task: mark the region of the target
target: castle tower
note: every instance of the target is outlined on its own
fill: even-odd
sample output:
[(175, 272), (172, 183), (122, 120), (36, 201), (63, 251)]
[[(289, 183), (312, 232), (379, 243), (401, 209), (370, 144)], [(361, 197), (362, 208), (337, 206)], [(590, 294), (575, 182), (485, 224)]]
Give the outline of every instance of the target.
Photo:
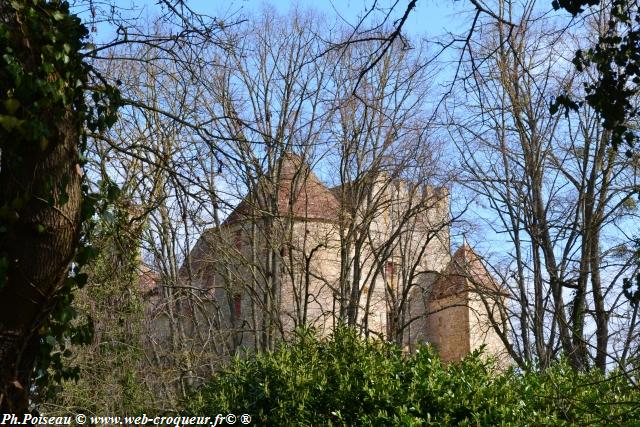
[(493, 279), (479, 257), (468, 244), (464, 243), (454, 254), (449, 264), (434, 283), (428, 295), (426, 306), (427, 310), (425, 339), (435, 346), (444, 362), (458, 361), (468, 354), (484, 345), (485, 354), (496, 358), (501, 365), (507, 363), (508, 357), (502, 340), (495, 327), (497, 325), (502, 328), (506, 293)]
[(361, 211), (350, 209), (349, 185), (331, 190), (325, 186), (301, 157), (286, 152), (278, 165), (276, 176), (263, 175), (220, 227), (204, 232), (190, 254), (191, 272), (196, 284), (207, 292), (208, 303), (215, 319), (216, 341), (230, 348), (261, 348), (287, 336), (299, 325), (313, 326), (322, 334), (330, 333), (344, 314), (344, 299), (352, 297), (356, 304), (355, 323), (374, 336), (394, 340), (412, 352), (418, 343), (431, 342), (438, 348), (444, 361), (454, 361), (485, 344), (487, 354), (497, 355), (504, 353), (502, 342), (494, 327), (503, 317), (500, 313), (505, 297), (473, 250), (466, 243), (454, 255), (450, 256), (448, 192), (442, 188), (413, 186), (401, 180), (390, 180), (373, 195), (374, 202), (364, 207), (363, 236), (357, 253), (354, 247), (355, 238), (351, 234), (348, 246), (340, 239), (345, 215), (359, 215)]

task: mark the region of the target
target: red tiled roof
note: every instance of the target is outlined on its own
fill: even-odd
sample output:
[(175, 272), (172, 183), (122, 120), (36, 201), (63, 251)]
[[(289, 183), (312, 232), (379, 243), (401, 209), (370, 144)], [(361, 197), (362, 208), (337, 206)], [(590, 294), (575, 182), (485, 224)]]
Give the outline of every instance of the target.
[(160, 280), (159, 274), (143, 263), (139, 268), (139, 283), (140, 289), (143, 295), (146, 295), (158, 289), (158, 284)]
[(470, 246), (465, 242), (454, 254), (447, 266), (433, 285), (431, 295), (431, 299), (438, 299), (448, 297), (464, 291), (488, 292), (504, 294), (504, 292), (499, 285), (495, 282), (483, 263), (482, 260)]
[[(332, 193), (309, 168), (299, 156), (287, 152), (283, 158), (278, 181), (278, 188), (277, 215), (282, 216), (291, 216), (298, 219), (308, 219), (337, 221), (339, 212), (339, 202)], [(257, 202), (258, 197), (254, 192), (253, 197), (248, 196), (243, 199), (225, 221), (225, 225), (250, 219), (253, 210), (258, 218), (269, 211)], [(261, 192), (267, 193), (270, 184), (264, 181), (259, 184)]]

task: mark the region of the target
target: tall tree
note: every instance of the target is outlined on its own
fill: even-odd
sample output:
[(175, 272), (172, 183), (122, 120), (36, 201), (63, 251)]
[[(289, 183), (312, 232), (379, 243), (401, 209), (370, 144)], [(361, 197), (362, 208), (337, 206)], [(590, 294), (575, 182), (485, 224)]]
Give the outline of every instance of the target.
[[(195, 81), (199, 78), (200, 62), (184, 59), (197, 57), (201, 50), (216, 42), (216, 32), (227, 24), (195, 13), (181, 2), (163, 1), (158, 21), (172, 29), (167, 35), (145, 27), (136, 19), (128, 19), (127, 12), (114, 3), (77, 2), (76, 6), (89, 6), (82, 12), (94, 22), (92, 30), (97, 32), (95, 20), (118, 28), (114, 39), (104, 43), (86, 43), (89, 32), (78, 17), (71, 13), (68, 2), (60, 0), (36, 0), (29, 2), (16, 0), (0, 3), (0, 218), (0, 408), (5, 412), (23, 413), (27, 407), (34, 364), (38, 358), (42, 370), (52, 366), (60, 372), (62, 360), (49, 354), (53, 344), (68, 341), (73, 313), (70, 307), (72, 289), (83, 285), (88, 277), (80, 269), (96, 251), (89, 247), (88, 234), (95, 214), (115, 192), (104, 167), (95, 174), (85, 168), (89, 145), (116, 120), (115, 107), (123, 103), (115, 87), (123, 82), (109, 78), (108, 68), (123, 59), (103, 54), (113, 46), (134, 45), (159, 48), (163, 53), (163, 58)], [(197, 131), (199, 124), (133, 98), (125, 100), (130, 108), (144, 108)]]
[[(612, 316), (628, 316), (629, 306), (621, 302), (620, 275), (629, 267), (630, 261), (616, 257), (616, 249), (628, 243), (624, 230), (636, 213), (627, 207), (637, 172), (611, 142), (612, 134), (601, 122), (601, 115), (590, 107), (566, 116), (550, 114), (546, 100), (562, 87), (567, 93), (580, 94), (581, 77), (557, 70), (562, 58), (559, 49), (567, 39), (554, 34), (549, 21), (532, 14), (533, 7), (524, 8), (520, 17), (513, 2), (503, 2), (500, 11), (507, 19), (520, 22), (518, 32), (502, 25), (490, 26), (484, 36), (473, 39), (473, 48), (479, 53), (491, 51), (496, 53), (481, 67), (469, 66), (473, 81), (468, 85), (474, 90), (464, 96), (466, 106), (464, 116), (456, 116), (453, 137), (463, 156), (461, 183), (483, 197), (493, 215), (492, 228), (509, 236), (509, 263), (503, 271), (504, 286), (512, 289), (515, 324), (513, 346), (518, 346), (518, 362), (535, 361), (545, 366), (560, 352), (567, 356), (575, 369), (584, 369), (593, 364), (604, 371), (611, 350), (610, 343)], [(595, 330), (593, 334), (588, 331), (592, 323)], [(631, 332), (637, 325), (629, 325)]]
[(38, 0), (31, 2), (10, 1), (0, 3), (0, 97), (2, 101), (0, 121), (0, 411), (21, 413), (27, 410), (32, 371), (40, 348), (40, 333), (59, 301), (59, 294), (82, 282), (83, 276), (76, 274), (68, 275), (70, 262), (76, 254), (82, 224), (90, 215), (90, 200), (86, 199), (88, 189), (82, 186), (83, 174), (81, 155), (86, 149), (83, 126), (101, 130), (116, 118), (107, 103), (113, 91), (93, 92), (93, 106), (87, 105), (89, 67), (83, 60), (84, 38), (88, 33), (78, 17), (71, 15), (67, 2)]

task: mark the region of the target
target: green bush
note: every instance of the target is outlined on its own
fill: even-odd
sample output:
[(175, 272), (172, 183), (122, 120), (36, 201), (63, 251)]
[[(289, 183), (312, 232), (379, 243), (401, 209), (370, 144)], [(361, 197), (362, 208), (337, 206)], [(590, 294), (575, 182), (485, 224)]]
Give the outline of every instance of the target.
[(344, 329), (325, 339), (318, 339), (308, 332), (300, 333), (294, 342), (282, 345), (275, 353), (263, 353), (244, 359), (237, 359), (190, 398), (186, 405), (187, 412), (197, 416), (221, 413), (250, 414), (254, 425), (292, 425), (305, 426), (328, 425), (399, 425), (406, 426), (429, 425), (640, 425), (640, 391), (632, 386), (628, 377), (616, 372), (606, 376), (596, 371), (577, 374), (562, 361), (542, 372), (533, 370), (522, 372), (497, 370), (476, 351), (458, 364), (443, 365), (435, 352), (429, 347), (420, 348), (415, 354), (405, 355), (394, 345), (378, 341), (365, 341), (352, 331)]

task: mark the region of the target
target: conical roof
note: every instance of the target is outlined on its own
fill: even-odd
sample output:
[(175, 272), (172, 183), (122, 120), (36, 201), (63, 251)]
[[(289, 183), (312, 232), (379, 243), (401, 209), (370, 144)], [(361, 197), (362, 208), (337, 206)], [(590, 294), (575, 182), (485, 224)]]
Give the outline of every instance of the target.
[(272, 191), (277, 191), (278, 198), (277, 203), (278, 216), (290, 216), (296, 219), (306, 219), (332, 221), (338, 221), (339, 209), (339, 203), (332, 193), (309, 168), (308, 164), (298, 155), (288, 152), (283, 155), (277, 182), (277, 190), (270, 190), (271, 184), (264, 179), (259, 179), (259, 188), (244, 198), (224, 222), (225, 225), (248, 220), (254, 215), (261, 218), (268, 210), (259, 203), (258, 191), (265, 195)]
[(494, 280), (482, 261), (481, 257), (465, 242), (462, 246), (456, 250), (450, 261), (433, 285), (431, 295), (431, 299), (438, 299), (447, 297), (467, 291), (505, 294), (504, 290)]

